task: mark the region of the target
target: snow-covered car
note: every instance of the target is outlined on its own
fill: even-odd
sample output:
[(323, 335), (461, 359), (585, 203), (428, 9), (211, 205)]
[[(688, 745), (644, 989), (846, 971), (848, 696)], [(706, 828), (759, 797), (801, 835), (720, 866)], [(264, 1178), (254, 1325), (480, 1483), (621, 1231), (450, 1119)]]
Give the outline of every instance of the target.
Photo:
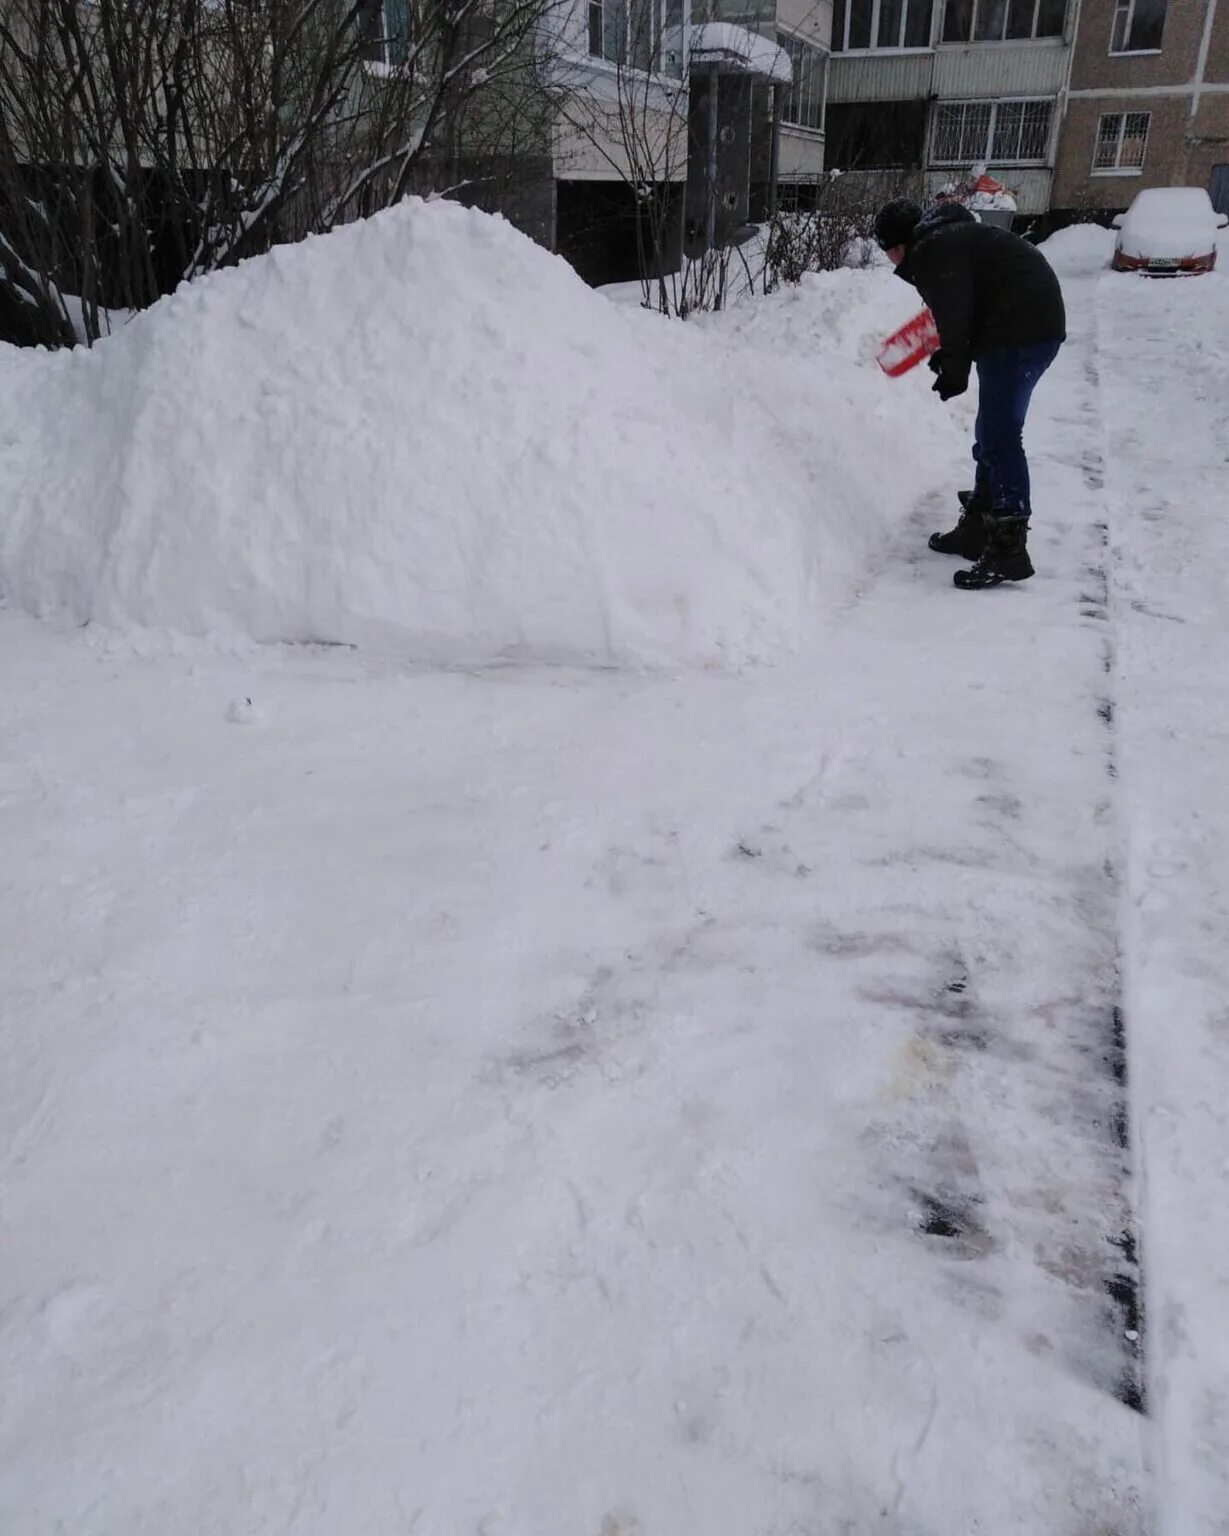
[(1207, 191), (1201, 188), (1172, 188), (1145, 189), (1138, 194), (1126, 213), (1113, 219), (1114, 227), (1119, 231), (1112, 263), (1113, 269), (1168, 276), (1212, 271), (1216, 262), (1218, 230), (1229, 228), (1229, 216), (1216, 213)]

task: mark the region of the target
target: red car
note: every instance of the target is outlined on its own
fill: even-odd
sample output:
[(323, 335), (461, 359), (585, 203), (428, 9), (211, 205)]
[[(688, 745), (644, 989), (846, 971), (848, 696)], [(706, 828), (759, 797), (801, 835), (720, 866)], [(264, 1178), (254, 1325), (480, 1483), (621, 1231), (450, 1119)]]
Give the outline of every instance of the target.
[(1216, 213), (1207, 192), (1201, 188), (1162, 188), (1140, 191), (1127, 213), (1114, 219), (1114, 226), (1119, 233), (1111, 266), (1118, 271), (1139, 271), (1156, 277), (1210, 272), (1216, 265), (1218, 231), (1229, 227), (1229, 216)]

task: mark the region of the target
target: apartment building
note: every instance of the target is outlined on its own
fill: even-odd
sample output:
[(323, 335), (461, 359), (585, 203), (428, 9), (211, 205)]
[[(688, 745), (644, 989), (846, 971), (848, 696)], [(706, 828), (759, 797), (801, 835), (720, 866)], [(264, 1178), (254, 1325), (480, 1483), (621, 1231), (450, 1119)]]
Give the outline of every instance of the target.
[(1059, 146), (1052, 202), (1057, 209), (1123, 210), (1142, 187), (1184, 185), (1207, 187), (1220, 212), (1229, 213), (1229, 0), (1135, 0), (1082, 0)]
[[(790, 85), (778, 93), (775, 106), (779, 137), (774, 181), (788, 200), (792, 190), (808, 185), (825, 169), (826, 110), (834, 13), (833, 0), (770, 0), (757, 24), (762, 34), (772, 37), (785, 52), (793, 66)], [(756, 185), (766, 194), (772, 179), (761, 148), (754, 176)], [(762, 120), (771, 120), (774, 105), (766, 102)]]
[(696, 34), (718, 30), (744, 34), (743, 54), (758, 61), (775, 56), (778, 62), (769, 68), (758, 62), (745, 79), (748, 110), (746, 214), (755, 219), (766, 217), (779, 186), (788, 201), (792, 190), (813, 183), (825, 167), (824, 124), (834, 0), (695, 0), (692, 17), (697, 23)]
[(686, 256), (738, 239), (752, 218), (765, 212), (777, 180), (817, 175), (823, 163), (823, 90), (832, 0), (670, 0), (560, 0), (547, 46), (554, 84), (563, 84), (544, 173), (553, 203), (549, 232), (510, 215), (566, 257), (591, 282), (632, 280), (646, 269), (670, 270)]
[(827, 99), (827, 164), (849, 171), (892, 172), (927, 198), (980, 161), (1014, 191), (1021, 214), (1040, 214), (1050, 206), (1061, 108), (1071, 64), (1078, 0), (835, 0)]

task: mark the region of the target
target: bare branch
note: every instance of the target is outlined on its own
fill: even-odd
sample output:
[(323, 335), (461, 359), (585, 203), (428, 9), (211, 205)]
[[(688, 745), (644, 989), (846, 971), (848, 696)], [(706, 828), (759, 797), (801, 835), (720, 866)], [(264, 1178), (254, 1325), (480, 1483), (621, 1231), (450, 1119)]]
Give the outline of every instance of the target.
[[(15, 288), (39, 273), (40, 291), (81, 294), (88, 339), (97, 337), (107, 305), (142, 309), (184, 276), (189, 278), (394, 202), (409, 193), (464, 186), (469, 197), (530, 134), (542, 154), (548, 149), (551, 99), (538, 74), (539, 37), (564, 0), (426, 0), (413, 7), (413, 35), (391, 37), (380, 0), (135, 0), (82, 7), (78, 0), (8, 0), (0, 10), (0, 144), (9, 146), (0, 165), (0, 224), (9, 252), (2, 281)], [(45, 212), (37, 219), (22, 210), (30, 189), (37, 189)]]

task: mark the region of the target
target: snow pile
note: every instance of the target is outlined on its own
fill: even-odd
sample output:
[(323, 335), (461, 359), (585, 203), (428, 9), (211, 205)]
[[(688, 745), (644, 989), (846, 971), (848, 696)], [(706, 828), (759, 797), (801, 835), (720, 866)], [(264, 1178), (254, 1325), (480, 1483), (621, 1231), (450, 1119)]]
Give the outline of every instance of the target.
[[(945, 472), (953, 443), (911, 423), (908, 397), (861, 363), (810, 359), (804, 375), (749, 382), (742, 352), (723, 335), (620, 310), (586, 288), (568, 267), (496, 219), (452, 205), (412, 203), (367, 222), (187, 286), (89, 354), (10, 358), (0, 368), (0, 507), (0, 575), (6, 592), (41, 616), (266, 640), (343, 642), (388, 649), (428, 662), (477, 662), (509, 656), (575, 661), (710, 664), (769, 657), (797, 644), (814, 601), (862, 560), (890, 518)], [(881, 487), (878, 469), (912, 433), (916, 460), (897, 485)], [(892, 312), (873, 322), (876, 336), (891, 328)], [(848, 507), (868, 509), (851, 528)]]
[[(782, 360), (793, 355), (819, 374), (837, 381), (860, 379), (856, 369), (876, 369), (866, 376), (882, 384), (875, 360), (884, 339), (924, 307), (916, 289), (899, 279), (887, 261), (870, 269), (847, 268), (804, 274), (799, 285), (782, 287), (769, 301), (740, 307), (726, 315), (707, 317), (704, 323), (759, 349), (769, 348)], [(943, 423), (947, 412), (937, 412), (915, 398), (908, 386), (875, 387), (873, 410), (892, 419), (896, 429), (910, 439), (909, 456), (917, 454), (924, 465), (928, 457), (923, 439), (932, 439), (936, 432), (947, 438)], [(921, 373), (909, 382), (920, 382)]]
[(1116, 240), (1115, 232), (1096, 224), (1085, 223), (1071, 225), (1055, 233), (1042, 243), (1041, 248), (1055, 271), (1063, 275), (1078, 275), (1106, 266), (1112, 258)]
[[(794, 286), (768, 271), (768, 255), (775, 225), (766, 223), (752, 226), (746, 239), (729, 249), (722, 308), (727, 311), (741, 305), (759, 305), (768, 290), (781, 296)], [(848, 242), (840, 268), (861, 272), (876, 268), (889, 275), (894, 271), (888, 259), (873, 240), (854, 235)], [(645, 284), (638, 280), (600, 285), (598, 291), (611, 302), (645, 309), (660, 311), (660, 293), (657, 286), (652, 284), (646, 297)], [(877, 337), (884, 326), (883, 289), (871, 289), (856, 295), (858, 318), (867, 328), (867, 357), (876, 350), (868, 344), (872, 332)], [(687, 301), (697, 285), (701, 257), (666, 281), (666, 298), (675, 309)], [(803, 240), (817, 216), (813, 213), (779, 214), (776, 225), (792, 240)], [(819, 271), (803, 273), (803, 283), (828, 275)], [(703, 318), (693, 310), (688, 318)]]

